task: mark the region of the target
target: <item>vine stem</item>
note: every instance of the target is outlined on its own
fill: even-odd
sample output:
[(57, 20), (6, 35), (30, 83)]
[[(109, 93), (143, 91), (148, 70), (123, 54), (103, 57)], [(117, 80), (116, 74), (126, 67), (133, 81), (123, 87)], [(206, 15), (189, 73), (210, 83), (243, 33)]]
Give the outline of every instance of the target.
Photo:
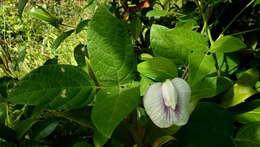
[(254, 29), (246, 30), (244, 31), (231, 34), (229, 35), (234, 35), (232, 36), (237, 35), (244, 34), (256, 31), (260, 31), (260, 28), (256, 28)]
[(95, 74), (92, 66), (89, 59), (87, 58), (86, 62), (87, 62), (89, 74), (93, 79), (95, 83), (96, 86), (99, 87), (101, 86)]
[(233, 24), (236, 19), (245, 11), (245, 9), (249, 7), (255, 0), (251, 0), (244, 8), (240, 10), (240, 12), (235, 15), (235, 16), (228, 24), (223, 30), (220, 34), (218, 38), (221, 38), (229, 27)]

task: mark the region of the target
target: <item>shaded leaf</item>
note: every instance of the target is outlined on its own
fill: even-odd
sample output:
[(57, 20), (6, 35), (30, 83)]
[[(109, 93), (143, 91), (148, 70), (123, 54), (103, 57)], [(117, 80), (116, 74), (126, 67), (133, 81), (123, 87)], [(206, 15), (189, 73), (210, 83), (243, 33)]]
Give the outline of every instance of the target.
[(0, 124), (5, 124), (5, 122), (7, 114), (8, 109), (7, 104), (1, 103), (0, 104)]
[(16, 142), (16, 132), (12, 129), (2, 124), (0, 124), (0, 138), (4, 139), (9, 142)]
[(259, 147), (260, 145), (260, 122), (253, 122), (245, 125), (239, 130), (236, 136), (235, 141), (236, 147)]
[(131, 23), (129, 25), (129, 29), (131, 32), (132, 37), (133, 35), (133, 39), (138, 39), (138, 38), (142, 31), (142, 22), (140, 18), (138, 17), (134, 17), (131, 21)]
[(94, 135), (94, 143), (95, 147), (103, 147), (106, 142), (107, 142), (109, 138), (106, 137), (99, 132), (97, 130)]
[(174, 137), (170, 136), (164, 136), (158, 139), (154, 142), (153, 147), (160, 147), (167, 143), (171, 141), (174, 141), (176, 139)]
[(6, 76), (2, 77), (0, 79), (0, 98), (7, 98), (7, 92), (8, 88), (9, 88), (11, 87), (9, 85), (13, 82), (13, 78)]
[(68, 109), (79, 108), (87, 105), (92, 99), (92, 95), (94, 91), (93, 83), (86, 73), (78, 67), (69, 65), (49, 65), (47, 66), (43, 66), (35, 70), (30, 73), (17, 83), (17, 85), (10, 91), (9, 96), (9, 101), (16, 104), (20, 104), (37, 105), (45, 108), (54, 109)]
[(18, 11), (19, 17), (22, 17), (23, 12), (26, 5), (28, 1), (29, 0), (19, 0), (18, 7)]
[(224, 109), (213, 103), (207, 103), (203, 102), (205, 103), (199, 103), (198, 105), (192, 114), (189, 121), (187, 125), (182, 127), (177, 133), (175, 137), (176, 141), (171, 144), (171, 146), (175, 146), (182, 147), (186, 146), (199, 147), (234, 147), (233, 140), (232, 141), (233, 130), (231, 113)]
[(48, 118), (50, 119), (46, 119), (42, 121), (37, 122), (33, 128), (32, 131), (32, 136), (34, 140), (39, 140), (48, 136), (54, 131), (59, 123), (57, 119), (56, 119)]
[(60, 114), (61, 116), (62, 117), (63, 117), (71, 121), (75, 122), (84, 127), (89, 128), (94, 128), (94, 126), (91, 121), (91, 116), (90, 118), (91, 114), (91, 108), (93, 107), (85, 107), (81, 109), (77, 109), (66, 111)]
[(39, 121), (39, 120), (32, 118), (28, 118), (30, 119), (23, 120), (19, 120), (19, 121), (15, 126), (15, 130), (17, 134), (17, 139), (20, 140), (22, 139), (27, 132), (31, 129), (33, 125)]
[(79, 24), (77, 26), (75, 32), (78, 33), (82, 31), (84, 29), (86, 29), (90, 20), (81, 20)]
[(55, 57), (47, 60), (43, 65), (52, 65), (55, 64), (53, 65), (58, 64), (58, 56), (55, 56)]
[(80, 43), (80, 44), (77, 45), (74, 49), (74, 58), (76, 61), (78, 65), (85, 65), (86, 64), (85, 55), (85, 47), (84, 49), (85, 45), (84, 45)]
[(92, 147), (92, 145), (87, 143), (88, 142), (80, 142), (73, 144), (73, 146), (71, 147)]
[(117, 87), (111, 87), (109, 88), (101, 89), (98, 93), (96, 97), (96, 102), (92, 112), (92, 120), (97, 129), (100, 133), (106, 137), (110, 137), (112, 134), (114, 130), (124, 118), (140, 104), (139, 88), (123, 89), (121, 89)]
[(55, 39), (51, 47), (53, 50), (56, 50), (62, 42), (74, 32), (74, 29), (64, 32), (59, 36)]

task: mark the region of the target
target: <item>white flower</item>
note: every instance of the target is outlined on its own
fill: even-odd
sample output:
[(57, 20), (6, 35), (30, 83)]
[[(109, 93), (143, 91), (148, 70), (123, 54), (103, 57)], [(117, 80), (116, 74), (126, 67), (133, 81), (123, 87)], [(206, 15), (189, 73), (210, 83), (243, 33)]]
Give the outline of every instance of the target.
[(145, 95), (143, 100), (144, 102), (144, 107), (149, 117), (150, 117), (154, 124), (161, 128), (167, 128), (172, 126), (173, 125), (180, 126), (185, 125), (188, 121), (190, 113), (190, 108), (188, 108), (192, 106), (190, 104), (191, 90), (189, 84), (184, 80), (180, 78), (176, 78), (172, 80), (167, 79), (164, 83), (155, 83), (150, 86), (147, 91)]

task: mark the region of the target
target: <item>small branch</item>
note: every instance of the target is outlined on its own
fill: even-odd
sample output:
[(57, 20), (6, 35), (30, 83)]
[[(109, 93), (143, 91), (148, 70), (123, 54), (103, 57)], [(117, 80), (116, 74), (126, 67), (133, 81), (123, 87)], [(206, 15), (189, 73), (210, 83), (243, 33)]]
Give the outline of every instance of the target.
[(231, 34), (228, 35), (234, 35), (232, 36), (244, 34), (256, 31), (260, 31), (260, 28), (254, 28), (256, 29), (252, 29), (244, 31)]
[(235, 15), (235, 16), (228, 24), (223, 30), (220, 34), (218, 38), (222, 37), (227, 29), (231, 26), (238, 17), (243, 13), (245, 9), (249, 7), (255, 0), (251, 0), (240, 12)]

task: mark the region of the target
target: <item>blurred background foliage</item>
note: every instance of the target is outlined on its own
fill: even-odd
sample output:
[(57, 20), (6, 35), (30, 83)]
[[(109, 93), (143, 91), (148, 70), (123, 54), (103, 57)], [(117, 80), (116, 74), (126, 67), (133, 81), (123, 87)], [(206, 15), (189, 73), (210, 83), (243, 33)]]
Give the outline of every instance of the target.
[(6, 60), (8, 67), (1, 68), (0, 73), (1, 77), (4, 75), (8, 75), (14, 77), (19, 78), (34, 69), (42, 65), (45, 61), (54, 57), (58, 56), (59, 63), (75, 64), (73, 57), (73, 50), (76, 45), (80, 42), (84, 43), (84, 38), (82, 33), (77, 34), (73, 34), (55, 51), (51, 49), (51, 45), (53, 42), (63, 30), (66, 30), (72, 28), (68, 26), (75, 26), (79, 22), (81, 18), (88, 17), (88, 13), (83, 11), (81, 9), (85, 2), (84, 0), (63, 1), (51, 0), (36, 0), (31, 2), (36, 4), (46, 9), (52, 14), (54, 14), (58, 17), (63, 19), (67, 26), (63, 26), (60, 30), (40, 21), (29, 16), (27, 7), (25, 8), (25, 12), (20, 20), (17, 10), (17, 3), (12, 0), (5, 0), (0, 2), (0, 40), (1, 48), (6, 51), (4, 56), (10, 58), (1, 60)]

